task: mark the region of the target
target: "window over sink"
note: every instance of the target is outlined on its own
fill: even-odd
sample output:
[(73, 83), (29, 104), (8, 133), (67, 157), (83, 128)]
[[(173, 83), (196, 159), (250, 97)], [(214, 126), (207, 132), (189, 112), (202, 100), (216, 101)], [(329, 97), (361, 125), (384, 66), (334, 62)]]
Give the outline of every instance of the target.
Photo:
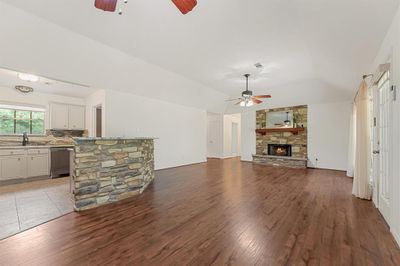
[(0, 105), (0, 135), (19, 135), (25, 132), (29, 134), (39, 135), (43, 135), (45, 132), (45, 108), (40, 108), (23, 106), (9, 105)]

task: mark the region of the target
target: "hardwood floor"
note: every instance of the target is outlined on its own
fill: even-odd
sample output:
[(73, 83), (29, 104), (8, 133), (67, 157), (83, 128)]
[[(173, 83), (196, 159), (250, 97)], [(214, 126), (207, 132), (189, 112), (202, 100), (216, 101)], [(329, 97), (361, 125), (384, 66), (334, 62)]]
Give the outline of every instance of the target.
[(325, 170), (300, 170), (269, 167), (243, 163), (236, 159), (214, 160), (207, 163), (158, 171), (156, 180), (145, 193), (133, 199), (81, 213), (72, 213), (53, 221), (4, 240), (0, 242), (0, 265), (188, 265), (220, 265), (225, 264), (242, 265), (400, 265), (400, 252), (384, 221), (370, 202), (357, 199), (351, 196), (352, 181), (341, 172)]

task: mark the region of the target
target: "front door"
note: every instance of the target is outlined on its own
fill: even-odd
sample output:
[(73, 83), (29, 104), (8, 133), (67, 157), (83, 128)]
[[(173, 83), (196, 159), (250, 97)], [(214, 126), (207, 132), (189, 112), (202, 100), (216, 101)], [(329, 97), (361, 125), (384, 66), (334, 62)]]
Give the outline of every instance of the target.
[(391, 158), (390, 153), (392, 117), (392, 110), (391, 91), (389, 73), (389, 71), (383, 75), (378, 84), (378, 93), (379, 103), (377, 120), (378, 150), (374, 150), (375, 156), (377, 155), (378, 163), (378, 171), (376, 171), (377, 176), (378, 204), (379, 209), (388, 224), (390, 224), (390, 183), (390, 172)]

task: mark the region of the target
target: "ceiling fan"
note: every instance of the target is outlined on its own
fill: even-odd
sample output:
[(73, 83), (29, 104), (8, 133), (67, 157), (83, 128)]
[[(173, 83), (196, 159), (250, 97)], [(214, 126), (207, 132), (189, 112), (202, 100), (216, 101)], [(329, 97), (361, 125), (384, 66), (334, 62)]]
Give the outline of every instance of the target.
[[(180, 10), (182, 14), (186, 14), (193, 10), (193, 9), (197, 4), (197, 0), (172, 0), (176, 7)], [(95, 7), (102, 10), (111, 12), (115, 12), (116, 10), (118, 0), (95, 0)], [(122, 10), (119, 10), (118, 14), (122, 14)], [(126, 0), (124, 0), (124, 4), (125, 3), (129, 2)]]
[(226, 101), (235, 101), (240, 100), (234, 105), (239, 105), (243, 107), (249, 107), (255, 104), (261, 104), (263, 101), (259, 99), (271, 98), (271, 95), (254, 95), (253, 97), (253, 92), (249, 90), (249, 80), (250, 74), (245, 74), (244, 76), (246, 79), (246, 90), (242, 92), (242, 96), (241, 98), (231, 99)]

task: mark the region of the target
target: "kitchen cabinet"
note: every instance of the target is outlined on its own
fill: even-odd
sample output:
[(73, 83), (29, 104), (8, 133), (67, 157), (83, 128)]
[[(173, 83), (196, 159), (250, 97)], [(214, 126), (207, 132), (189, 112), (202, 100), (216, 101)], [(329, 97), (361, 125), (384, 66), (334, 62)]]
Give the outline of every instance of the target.
[(26, 156), (4, 156), (0, 158), (1, 162), (1, 180), (18, 179), (27, 177), (26, 176)]
[(50, 108), (50, 112), (51, 126), (52, 129), (68, 129), (69, 119), (68, 121), (69, 115), (68, 117), (69, 106), (64, 104), (53, 103)]
[(50, 176), (50, 171), (49, 148), (42, 148), (34, 147), (36, 148), (4, 149), (0, 149), (0, 181), (15, 179), (22, 179), (30, 177)]
[(50, 108), (50, 120), (51, 126), (50, 124), (51, 129), (72, 130), (85, 130), (85, 106), (72, 105), (57, 103), (51, 103)]
[(49, 158), (48, 154), (46, 155), (29, 155), (27, 159), (27, 177), (29, 177), (44, 176), (49, 175)]
[(77, 130), (84, 130), (85, 128), (85, 107), (83, 106), (71, 106), (73, 105), (69, 106), (69, 125), (70, 129)]

